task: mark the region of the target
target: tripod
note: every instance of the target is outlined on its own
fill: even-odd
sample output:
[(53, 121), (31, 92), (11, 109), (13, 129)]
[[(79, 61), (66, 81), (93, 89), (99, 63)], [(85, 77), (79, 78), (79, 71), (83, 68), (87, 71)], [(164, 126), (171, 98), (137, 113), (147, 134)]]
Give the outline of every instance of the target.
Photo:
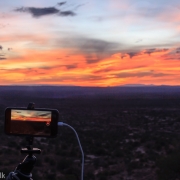
[[(36, 162), (36, 156), (35, 158), (34, 154), (40, 154), (41, 152), (41, 150), (37, 148), (32, 148), (33, 140), (33, 136), (31, 135), (29, 136), (27, 136), (26, 139), (28, 141), (28, 145), (24, 148), (21, 149), (21, 153), (25, 153), (28, 154), (22, 162), (15, 168), (14, 172), (10, 172), (6, 179), (7, 180), (33, 180), (31, 171), (32, 171)], [(81, 176), (81, 180), (83, 180), (84, 168), (84, 154), (79, 138), (77, 133), (75, 129), (71, 126), (67, 124), (62, 122), (58, 122), (57, 125), (60, 126), (66, 126), (72, 129), (74, 132), (78, 141), (79, 146), (81, 151), (82, 157), (82, 161)], [(29, 103), (27, 110), (28, 109), (34, 109), (34, 103)]]
[(41, 150), (37, 148), (32, 148), (33, 141), (33, 137), (31, 136), (29, 136), (25, 138), (28, 142), (29, 143), (26, 148), (22, 148), (21, 151), (22, 154), (28, 154), (22, 162), (15, 168), (14, 172), (10, 172), (6, 179), (7, 180), (33, 180), (32, 178), (32, 174), (31, 172), (33, 168), (35, 163), (36, 163), (36, 157), (32, 154), (40, 154), (41, 152)]
[[(36, 156), (35, 158), (34, 154), (40, 154), (41, 152), (41, 150), (37, 148), (32, 148), (32, 146), (34, 138), (33, 136), (27, 136), (26, 139), (27, 143), (28, 141), (28, 146), (27, 144), (26, 148), (22, 148), (21, 151), (22, 154), (28, 154), (20, 164), (15, 168), (14, 172), (10, 172), (6, 179), (7, 180), (33, 180), (32, 178), (32, 174), (31, 172), (33, 168), (35, 163), (36, 163)], [(33, 103), (29, 103), (27, 109), (34, 109), (35, 104)]]

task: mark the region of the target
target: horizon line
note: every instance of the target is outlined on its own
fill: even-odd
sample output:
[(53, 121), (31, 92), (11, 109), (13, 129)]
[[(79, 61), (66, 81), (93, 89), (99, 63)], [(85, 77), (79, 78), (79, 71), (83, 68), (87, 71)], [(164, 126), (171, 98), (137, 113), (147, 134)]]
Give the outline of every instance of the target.
[(143, 84), (128, 84), (116, 86), (86, 86), (70, 85), (56, 85), (42, 84), (38, 85), (40, 84), (23, 84), (25, 85), (17, 84), (10, 84), (8, 85), (0, 85), (0, 87), (14, 87), (12, 86), (17, 87), (46, 87), (44, 86), (49, 87), (79, 87), (84, 88), (82, 87), (87, 88), (87, 87), (90, 88), (108, 88), (123, 87), (165, 87), (163, 86), (170, 87), (180, 87), (180, 85), (164, 85), (166, 84), (159, 85), (147, 84), (149, 85)]

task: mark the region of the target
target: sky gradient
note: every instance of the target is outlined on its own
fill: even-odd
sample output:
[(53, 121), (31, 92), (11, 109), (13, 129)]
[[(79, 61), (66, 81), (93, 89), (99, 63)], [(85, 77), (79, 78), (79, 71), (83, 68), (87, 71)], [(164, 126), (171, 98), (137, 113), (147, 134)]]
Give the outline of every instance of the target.
[(67, 1), (41, 0), (37, 1), (33, 0), (29, 1), (17, 0), (15, 1), (8, 0), (0, 2), (0, 85), (62, 85), (85, 86), (117, 86), (129, 84), (162, 85), (180, 85), (180, 1), (176, 0), (128, 0), (124, 1), (110, 0), (99, 1), (71, 0)]

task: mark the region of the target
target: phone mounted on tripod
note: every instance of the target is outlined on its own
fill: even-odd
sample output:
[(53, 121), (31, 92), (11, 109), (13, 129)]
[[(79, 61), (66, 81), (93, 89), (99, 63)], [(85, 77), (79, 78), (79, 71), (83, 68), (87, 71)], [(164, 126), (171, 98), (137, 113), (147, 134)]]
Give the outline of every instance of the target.
[(32, 147), (33, 143), (34, 137), (56, 137), (57, 133), (57, 125), (59, 114), (60, 113), (56, 110), (52, 109), (34, 109), (35, 104), (33, 103), (29, 103), (27, 109), (25, 108), (7, 108), (5, 112), (5, 133), (9, 135), (13, 135), (24, 136), (26, 137), (27, 144), (26, 148), (22, 148), (21, 151), (22, 154), (27, 154), (27, 155), (21, 163), (17, 166), (13, 172), (10, 172), (8, 176), (7, 175), (7, 180), (33, 180), (31, 171), (32, 171), (37, 160), (37, 159), (34, 154), (39, 154), (41, 153), (41, 149), (35, 148)]

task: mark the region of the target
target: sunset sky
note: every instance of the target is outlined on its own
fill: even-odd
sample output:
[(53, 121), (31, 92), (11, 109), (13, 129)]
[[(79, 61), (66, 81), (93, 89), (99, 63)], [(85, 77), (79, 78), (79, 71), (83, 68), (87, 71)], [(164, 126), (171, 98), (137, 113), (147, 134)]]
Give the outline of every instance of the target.
[(180, 85), (180, 0), (128, 0), (124, 1), (112, 0), (93, 0), (89, 1), (85, 0), (70, 0), (66, 1), (44, 0), (33, 0), (29, 1), (19, 0), (8, 0), (0, 2), (0, 85), (57, 85), (90, 86), (117, 86), (129, 84), (162, 85)]
[(50, 122), (51, 120), (51, 112), (49, 111), (39, 111), (31, 110), (33, 111), (27, 110), (11, 110), (11, 120), (15, 120), (30, 121), (41, 121), (45, 122), (43, 121)]

